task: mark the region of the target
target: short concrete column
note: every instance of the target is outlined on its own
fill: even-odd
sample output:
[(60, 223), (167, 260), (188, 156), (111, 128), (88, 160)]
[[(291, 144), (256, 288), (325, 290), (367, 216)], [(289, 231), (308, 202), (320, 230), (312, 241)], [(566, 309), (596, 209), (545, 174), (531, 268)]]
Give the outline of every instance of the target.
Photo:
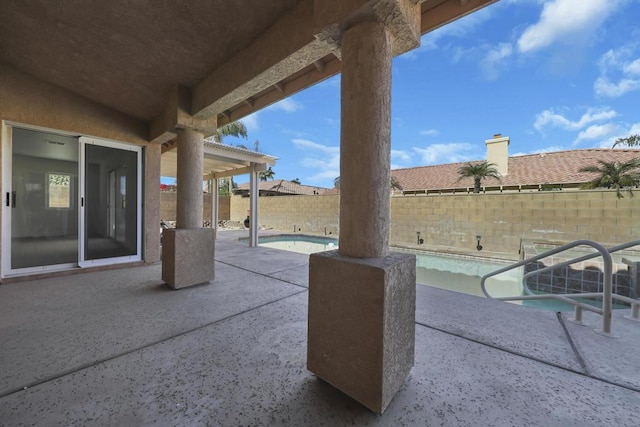
[(345, 31), (342, 42), (341, 188), (339, 251), (311, 254), (309, 271), (309, 309), (307, 367), (319, 377), (355, 399), (374, 412), (382, 413), (405, 381), (414, 362), (416, 273), (415, 256), (388, 252), (390, 209), (390, 120), (391, 42), (389, 34), (382, 24), (374, 22), (360, 22)]
[(345, 32), (342, 42), (341, 113), (340, 170), (340, 253), (347, 256), (361, 258), (386, 256), (388, 252), (390, 213), (390, 112), (391, 62), (392, 56), (390, 35), (381, 23), (366, 22), (355, 25)]
[(201, 228), (203, 224), (203, 194), (202, 190), (203, 174), (204, 144), (203, 146), (204, 137), (202, 133), (186, 128), (178, 131), (177, 152), (177, 199), (176, 228)]

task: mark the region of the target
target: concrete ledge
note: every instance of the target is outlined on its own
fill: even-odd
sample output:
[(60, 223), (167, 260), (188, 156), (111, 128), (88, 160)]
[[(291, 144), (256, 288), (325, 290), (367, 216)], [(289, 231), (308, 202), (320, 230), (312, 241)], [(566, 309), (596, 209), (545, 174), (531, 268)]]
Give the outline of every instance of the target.
[(172, 288), (177, 289), (197, 284), (208, 282), (214, 279), (215, 275), (214, 257), (215, 249), (215, 230), (208, 228), (195, 228), (193, 229), (167, 229), (163, 230), (162, 267), (162, 280)]
[(376, 413), (382, 413), (404, 382), (414, 362), (415, 332), (415, 301), (416, 295), (414, 255), (394, 253), (382, 258), (357, 259), (343, 256), (336, 251), (311, 254), (309, 270), (309, 302), (307, 368), (312, 372)]

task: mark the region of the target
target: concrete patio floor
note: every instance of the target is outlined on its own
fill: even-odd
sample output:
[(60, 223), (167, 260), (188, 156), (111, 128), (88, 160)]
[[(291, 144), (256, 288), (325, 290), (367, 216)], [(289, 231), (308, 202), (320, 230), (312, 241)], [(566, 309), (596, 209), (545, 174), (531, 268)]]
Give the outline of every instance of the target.
[(250, 248), (236, 243), (238, 233), (220, 232), (216, 247), (216, 279), (209, 284), (174, 291), (161, 283), (161, 265), (143, 266), (0, 285), (0, 425), (305, 425), (582, 426), (638, 426), (640, 422), (640, 324), (622, 318), (629, 310), (614, 313), (613, 330), (617, 338), (607, 338), (592, 331), (599, 326), (599, 316), (584, 314), (590, 326), (579, 326), (567, 321), (572, 313), (554, 313), (418, 285), (416, 321), (416, 363), (404, 385), (382, 416), (374, 414), (306, 371), (308, 256), (265, 248)]

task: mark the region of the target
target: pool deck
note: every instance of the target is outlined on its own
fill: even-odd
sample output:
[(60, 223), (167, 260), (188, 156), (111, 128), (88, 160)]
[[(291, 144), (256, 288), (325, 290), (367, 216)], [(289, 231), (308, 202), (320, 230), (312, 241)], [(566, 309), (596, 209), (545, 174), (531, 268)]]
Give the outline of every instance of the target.
[(266, 248), (249, 248), (236, 242), (239, 232), (220, 232), (216, 247), (216, 278), (211, 283), (175, 291), (162, 284), (160, 264), (4, 284), (0, 285), (0, 425), (159, 425), (306, 425), (575, 426), (636, 426), (640, 424), (640, 323), (621, 318), (630, 311), (615, 312), (613, 322), (614, 339), (593, 332), (599, 325), (599, 315), (584, 314), (591, 326), (580, 326), (567, 321), (572, 313), (554, 313), (423, 286), (417, 286), (416, 335), (416, 361), (408, 379), (383, 415), (375, 415), (306, 370), (308, 256)]

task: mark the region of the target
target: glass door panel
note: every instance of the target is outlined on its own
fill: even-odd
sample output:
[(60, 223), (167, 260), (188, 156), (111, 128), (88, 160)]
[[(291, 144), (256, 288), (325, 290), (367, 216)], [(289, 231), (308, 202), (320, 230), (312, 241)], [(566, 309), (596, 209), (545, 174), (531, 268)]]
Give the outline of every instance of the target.
[(113, 143), (85, 143), (84, 148), (84, 220), (83, 261), (104, 259), (140, 257), (140, 148)]
[(7, 202), (10, 208), (11, 246), (10, 271), (65, 264), (78, 264), (78, 150), (79, 144), (77, 138), (18, 128), (14, 128), (12, 132), (11, 177), (11, 187), (7, 194)]

